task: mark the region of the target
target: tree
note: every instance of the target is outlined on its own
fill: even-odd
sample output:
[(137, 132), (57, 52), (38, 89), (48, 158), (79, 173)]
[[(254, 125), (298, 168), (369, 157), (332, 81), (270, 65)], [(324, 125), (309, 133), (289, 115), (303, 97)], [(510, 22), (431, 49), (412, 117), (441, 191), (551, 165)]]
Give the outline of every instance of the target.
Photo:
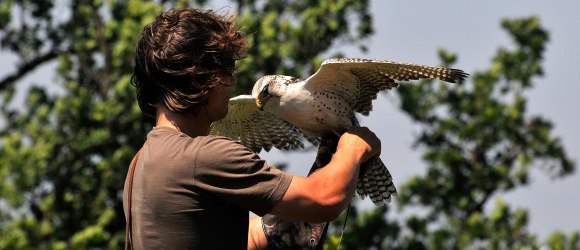
[[(81, 0), (61, 1), (16, 0), (0, 2), (0, 38), (2, 51), (17, 55), (19, 62), (16, 71), (0, 78), (2, 126), (0, 130), (0, 228), (0, 249), (52, 249), (119, 248), (123, 245), (125, 221), (122, 206), (122, 189), (129, 162), (145, 139), (146, 132), (152, 127), (152, 122), (142, 116), (136, 103), (134, 89), (130, 84), (135, 46), (144, 25), (150, 22), (162, 10), (170, 7), (199, 6), (207, 1), (189, 1)], [(355, 44), (373, 33), (367, 0), (317, 1), (256, 1), (238, 0), (239, 23), (249, 34), (250, 58), (239, 62), (239, 88), (235, 91), (247, 93), (258, 75), (270, 73), (296, 74), (310, 71), (322, 61), (317, 57), (339, 40)], [(25, 101), (14, 100), (14, 94), (23, 77), (50, 61), (58, 61), (57, 79), (54, 83), (47, 79), (28, 91)], [(55, 93), (52, 88), (63, 90)]]
[[(528, 214), (525, 209), (514, 209), (498, 198), (492, 213), (485, 213), (484, 208), (493, 196), (527, 185), (530, 168), (537, 167), (547, 169), (552, 177), (560, 178), (570, 174), (575, 170), (575, 163), (568, 158), (559, 138), (551, 135), (552, 124), (544, 118), (526, 113), (527, 101), (524, 92), (532, 87), (535, 79), (543, 74), (542, 57), (549, 36), (536, 17), (502, 21), (502, 26), (512, 38), (515, 45), (513, 49), (499, 48), (488, 70), (473, 73), (471, 79), (454, 86), (438, 81), (423, 81), (418, 84), (402, 84), (397, 91), (400, 97), (400, 108), (422, 128), (415, 142), (424, 152), (423, 156), (427, 169), (425, 175), (412, 177), (401, 188), (398, 199), (401, 210), (420, 209), (422, 213), (411, 212), (408, 217), (387, 219), (387, 208), (378, 208), (361, 214), (350, 219), (351, 232), (345, 235), (343, 242), (346, 249), (536, 249), (542, 244), (527, 230)], [(579, 232), (573, 232), (568, 236), (561, 232), (555, 232), (545, 244), (552, 249), (580, 249)], [(445, 66), (451, 65), (458, 57), (441, 49), (439, 54)], [(326, 248), (333, 249), (339, 236), (335, 233)]]
[[(135, 45), (141, 29), (164, 8), (201, 5), (208, 1), (161, 0), (149, 2), (129, 0), (78, 0), (64, 1), (32, 0), (9, 0), (0, 2), (0, 44), (2, 52), (17, 55), (19, 62), (15, 71), (0, 77), (0, 121), (0, 209), (0, 249), (19, 249), (120, 248), (123, 242), (124, 218), (121, 201), (122, 186), (129, 162), (153, 124), (141, 115), (130, 83)], [(524, 91), (532, 87), (534, 79), (542, 75), (542, 53), (549, 36), (535, 17), (504, 21), (503, 25), (515, 41), (514, 49), (499, 49), (488, 70), (474, 73), (468, 82), (455, 86), (429, 81), (401, 86), (398, 91), (401, 97), (401, 108), (422, 127), (422, 134), (417, 139), (417, 146), (424, 149), (427, 174), (409, 179), (400, 191), (400, 211), (418, 208), (425, 212), (400, 218), (386, 216), (391, 207), (362, 211), (353, 206), (342, 245), (349, 249), (438, 249), (539, 247), (541, 243), (526, 230), (528, 215), (524, 209), (514, 209), (501, 200), (496, 200), (494, 211), (486, 214), (483, 208), (494, 195), (527, 185), (530, 168), (546, 166), (554, 177), (561, 178), (573, 172), (576, 166), (567, 156), (558, 138), (551, 135), (551, 123), (542, 117), (527, 115)], [(246, 94), (258, 75), (269, 74), (307, 75), (321, 63), (319, 56), (337, 42), (360, 45), (373, 32), (368, 0), (279, 1), (233, 0), (239, 14), (240, 25), (249, 33), (250, 57), (238, 63), (240, 87), (234, 92)], [(14, 94), (24, 76), (52, 61), (58, 62), (57, 81), (47, 79), (29, 90), (24, 101), (14, 100)], [(544, 244), (553, 249), (580, 249), (580, 233), (565, 233), (557, 231)], [(342, 221), (332, 228), (327, 248), (337, 245)], [(457, 56), (441, 51), (441, 56), (445, 65), (453, 64)]]

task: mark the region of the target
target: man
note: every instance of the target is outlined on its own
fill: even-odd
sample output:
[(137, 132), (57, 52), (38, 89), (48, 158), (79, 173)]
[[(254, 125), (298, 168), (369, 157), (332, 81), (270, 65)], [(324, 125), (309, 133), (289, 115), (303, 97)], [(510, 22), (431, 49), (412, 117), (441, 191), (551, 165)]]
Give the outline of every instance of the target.
[(210, 10), (182, 9), (163, 12), (150, 24), (145, 27), (137, 47), (133, 83), (136, 87), (138, 103), (145, 114), (156, 116), (156, 126), (149, 132), (136, 163), (131, 198), (131, 231), (133, 247), (137, 249), (260, 249), (269, 247), (258, 217), (249, 219), (248, 210), (260, 216), (268, 213), (306, 222), (323, 222), (333, 220), (347, 207), (354, 194), (361, 163), (380, 154), (380, 140), (367, 128), (357, 128), (347, 132), (340, 138), (336, 152), (328, 165), (308, 177), (294, 176), (271, 167), (254, 153), (240, 144), (223, 137), (208, 135), (210, 124), (222, 118), (227, 114), (229, 90), (234, 83), (235, 61), (242, 57), (246, 45), (244, 36), (236, 28), (231, 17), (223, 17)]

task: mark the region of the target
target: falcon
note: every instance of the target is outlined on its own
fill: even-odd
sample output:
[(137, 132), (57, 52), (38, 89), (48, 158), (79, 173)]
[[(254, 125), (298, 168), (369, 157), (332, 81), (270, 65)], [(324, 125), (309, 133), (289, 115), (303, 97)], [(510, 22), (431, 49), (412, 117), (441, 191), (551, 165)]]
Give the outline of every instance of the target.
[[(329, 136), (338, 136), (354, 126), (360, 126), (354, 114), (359, 113), (366, 116), (372, 109), (372, 101), (377, 98), (378, 92), (399, 86), (398, 81), (425, 79), (437, 79), (455, 84), (469, 76), (461, 70), (381, 60), (343, 58), (325, 60), (318, 71), (306, 79), (302, 79), (290, 76), (274, 75), (263, 76), (253, 85), (252, 95), (242, 95), (230, 99), (228, 115), (223, 119), (212, 123), (210, 134), (225, 136), (238, 141), (258, 153), (263, 149), (267, 151), (274, 147), (285, 150), (304, 148), (304, 141), (308, 140), (316, 145), (323, 138)], [(392, 195), (397, 194), (391, 175), (379, 156), (368, 161), (366, 174), (360, 177), (357, 186), (357, 193), (364, 199), (367, 195), (376, 206), (390, 201)]]

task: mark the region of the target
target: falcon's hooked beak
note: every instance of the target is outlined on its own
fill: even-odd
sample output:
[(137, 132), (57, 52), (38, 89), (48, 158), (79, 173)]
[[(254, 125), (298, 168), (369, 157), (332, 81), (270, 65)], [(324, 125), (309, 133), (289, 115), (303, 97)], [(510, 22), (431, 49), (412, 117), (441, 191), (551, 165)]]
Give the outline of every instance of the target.
[(255, 102), (256, 102), (256, 106), (262, 111), (263, 111), (263, 103), (260, 99), (256, 99)]
[(264, 110), (264, 106), (266, 102), (270, 97), (270, 95), (268, 91), (268, 89), (267, 87), (263, 89), (255, 100), (256, 104), (257, 107), (262, 111)]

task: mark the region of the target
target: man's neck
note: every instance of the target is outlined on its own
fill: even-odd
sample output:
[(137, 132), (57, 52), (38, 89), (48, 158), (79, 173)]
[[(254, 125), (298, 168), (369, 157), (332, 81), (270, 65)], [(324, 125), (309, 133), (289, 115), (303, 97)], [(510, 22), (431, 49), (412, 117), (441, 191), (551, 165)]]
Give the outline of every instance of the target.
[(209, 132), (209, 128), (211, 124), (207, 116), (203, 114), (203, 111), (198, 113), (197, 115), (187, 114), (180, 114), (169, 111), (166, 107), (159, 107), (157, 110), (157, 118), (156, 127), (169, 127), (186, 134), (191, 137), (207, 135)]

